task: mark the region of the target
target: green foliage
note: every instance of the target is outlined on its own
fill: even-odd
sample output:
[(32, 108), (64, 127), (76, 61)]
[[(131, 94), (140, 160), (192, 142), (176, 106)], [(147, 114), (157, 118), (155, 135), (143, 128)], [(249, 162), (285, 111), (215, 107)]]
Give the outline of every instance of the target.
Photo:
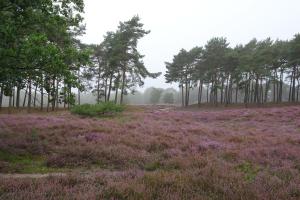
[(119, 105), (115, 104), (112, 102), (103, 102), (105, 103), (94, 104), (96, 105), (88, 104), (78, 105), (72, 108), (71, 111), (74, 114), (78, 114), (80, 115), (94, 117), (99, 116), (103, 116), (116, 113), (122, 112), (125, 108), (123, 105)]
[(28, 174), (35, 173), (43, 173), (56, 172), (60, 170), (58, 169), (51, 168), (46, 166), (45, 161), (42, 157), (39, 157), (28, 154), (26, 155), (18, 155), (10, 153), (6, 151), (0, 150), (0, 161), (6, 163), (6, 166), (2, 166), (1, 169), (2, 172), (11, 173), (30, 173)]
[(145, 170), (148, 171), (154, 171), (162, 167), (161, 163), (159, 161), (155, 161), (153, 162), (147, 163), (144, 167)]
[(245, 180), (250, 181), (250, 182), (254, 180), (256, 178), (257, 174), (260, 170), (261, 169), (257, 166), (256, 166), (249, 162), (245, 162), (237, 166), (237, 170), (244, 173), (245, 175)]

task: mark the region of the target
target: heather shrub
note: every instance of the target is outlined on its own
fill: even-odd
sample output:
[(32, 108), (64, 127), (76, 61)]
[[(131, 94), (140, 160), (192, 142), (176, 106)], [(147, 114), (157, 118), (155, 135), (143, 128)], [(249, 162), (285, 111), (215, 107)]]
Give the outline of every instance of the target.
[(80, 115), (94, 117), (99, 116), (103, 116), (121, 112), (124, 110), (124, 106), (122, 105), (118, 105), (112, 102), (104, 102), (106, 103), (102, 103), (91, 105), (93, 104), (88, 104), (78, 105), (72, 108), (71, 111), (74, 114), (78, 114)]

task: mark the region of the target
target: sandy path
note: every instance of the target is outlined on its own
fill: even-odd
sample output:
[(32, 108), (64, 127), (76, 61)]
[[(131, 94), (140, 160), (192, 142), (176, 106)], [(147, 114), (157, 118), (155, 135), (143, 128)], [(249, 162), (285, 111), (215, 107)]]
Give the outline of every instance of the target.
[(7, 179), (14, 178), (18, 179), (29, 178), (37, 179), (38, 178), (57, 177), (60, 177), (68, 175), (65, 173), (48, 173), (46, 174), (0, 174), (0, 180), (1, 178), (3, 179)]

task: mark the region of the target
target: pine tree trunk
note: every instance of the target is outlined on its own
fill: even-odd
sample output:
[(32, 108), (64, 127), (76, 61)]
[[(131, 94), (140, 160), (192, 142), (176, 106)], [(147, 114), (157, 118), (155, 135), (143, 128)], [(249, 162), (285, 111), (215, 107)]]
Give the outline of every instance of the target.
[(78, 105), (81, 105), (81, 93), (79, 87), (78, 90)]
[(36, 85), (34, 92), (34, 107), (35, 109), (36, 105), (37, 91), (38, 85)]
[(238, 102), (238, 93), (239, 89), (238, 86), (238, 82), (236, 88), (235, 101), (236, 105)]
[(51, 98), (52, 107), (52, 111), (56, 110), (55, 109), (55, 107), (56, 97), (55, 99), (56, 95), (56, 91), (54, 90), (56, 90), (55, 83), (55, 78), (56, 80), (55, 76), (52, 81), (52, 95), (51, 96), (52, 100)]
[(295, 102), (295, 98), (296, 86), (295, 84), (296, 80), (296, 68), (294, 65), (293, 70), (294, 72), (292, 78), (293, 78), (292, 87), (292, 102)]
[(49, 112), (50, 102), (50, 94), (48, 92), (47, 96), (48, 100), (47, 98), (47, 112)]
[(20, 93), (21, 89), (19, 84), (18, 83), (16, 94), (16, 107), (19, 108), (20, 106)]
[(42, 83), (41, 86), (41, 97), (40, 106), (40, 110), (43, 110), (44, 98), (44, 90), (43, 85), (44, 87), (43, 80), (43, 76), (41, 82)]
[(202, 101), (202, 97), (203, 83), (201, 80), (199, 84), (198, 95), (198, 105), (200, 106)]
[(27, 97), (28, 89), (28, 84), (26, 87), (23, 103), (23, 107), (25, 107), (25, 105)]
[(12, 92), (12, 107), (15, 107), (15, 87), (13, 87)]
[(32, 85), (31, 80), (29, 80), (28, 85), (28, 105), (27, 106), (29, 111), (31, 107), (32, 95), (32, 87), (31, 83)]
[(125, 86), (126, 78), (126, 72), (127, 71), (123, 70), (122, 79), (122, 86), (121, 91), (120, 104), (123, 104), (123, 99)]
[(115, 100), (114, 101), (116, 105), (118, 101), (117, 102), (118, 98), (118, 88), (116, 88), (115, 96)]
[(0, 86), (0, 111), (2, 109), (3, 95), (3, 88), (1, 84)]
[(207, 103), (209, 103), (209, 85), (208, 83), (207, 88), (206, 95)]
[(99, 105), (100, 101), (100, 77), (98, 77), (97, 84), (97, 102)]
[(292, 88), (293, 74), (294, 73), (293, 71), (290, 79), (289, 95), (289, 102), (293, 101), (292, 100)]
[(184, 97), (184, 87), (182, 83), (181, 87), (181, 91), (182, 97), (181, 96), (182, 103), (182, 107), (184, 107), (185, 98)]
[(111, 74), (110, 77), (109, 81), (109, 85), (108, 94), (107, 101), (110, 101), (110, 97), (111, 93), (112, 85), (113, 74)]
[(56, 104), (56, 109), (60, 108), (59, 107), (59, 82), (60, 82), (57, 78), (56, 83), (56, 94), (55, 92), (56, 96), (55, 94)]

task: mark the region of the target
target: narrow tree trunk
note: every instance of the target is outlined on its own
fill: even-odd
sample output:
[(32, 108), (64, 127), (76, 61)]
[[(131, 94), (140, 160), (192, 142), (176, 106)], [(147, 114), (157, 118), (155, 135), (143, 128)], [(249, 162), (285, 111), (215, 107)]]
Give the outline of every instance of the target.
[(27, 106), (28, 108), (29, 111), (31, 107), (32, 95), (32, 85), (30, 84), (32, 84), (31, 80), (29, 80), (28, 85), (28, 104)]
[(44, 104), (43, 106), (44, 103), (44, 90), (43, 86), (44, 86), (43, 82), (43, 78), (42, 76), (41, 85), (41, 95), (40, 106), (40, 110), (44, 110), (43, 109)]
[(186, 86), (185, 89), (185, 107), (189, 106), (188, 105), (188, 84), (186, 81), (185, 86)]
[[(223, 104), (224, 92), (224, 80), (222, 80), (221, 91), (221, 99), (220, 100), (221, 104)], [(225, 95), (226, 95), (226, 94), (225, 93)]]
[(104, 99), (106, 103), (107, 101), (107, 77), (105, 80), (105, 84), (104, 95)]
[(182, 103), (182, 107), (184, 107), (185, 98), (184, 97), (184, 87), (182, 83), (181, 87), (181, 91), (182, 97), (181, 96)]
[(37, 93), (38, 84), (37, 86), (37, 83), (34, 91), (34, 109), (36, 107), (36, 103)]
[(55, 92), (56, 96), (55, 94), (56, 104), (56, 109), (60, 108), (59, 107), (59, 79), (57, 79), (56, 82), (56, 94)]
[(268, 95), (270, 84), (270, 80), (268, 80), (266, 84), (265, 95), (264, 99), (264, 103), (267, 103), (268, 101)]
[(239, 87), (238, 89), (238, 84), (237, 82), (236, 88), (235, 101), (236, 105), (238, 102), (238, 95)]
[(78, 90), (78, 105), (81, 105), (81, 93), (79, 87)]
[(20, 93), (21, 89), (19, 84), (17, 85), (16, 98), (16, 107), (19, 108), (20, 106)]
[(207, 88), (206, 94), (207, 102), (208, 104), (209, 102), (209, 85), (208, 83)]
[(52, 96), (51, 94), (52, 98), (51, 96), (52, 100), (51, 98), (52, 103), (51, 101), (52, 105), (52, 111), (56, 110), (55, 109), (56, 97), (55, 99), (56, 95), (56, 91), (55, 91), (56, 89), (55, 84), (55, 78), (56, 80), (55, 76), (52, 81), (52, 85), (53, 83), (52, 88)]
[(120, 104), (123, 104), (123, 99), (125, 86), (126, 78), (126, 72), (127, 71), (123, 70), (122, 79), (122, 86), (121, 91)]
[(47, 96), (48, 100), (47, 101), (47, 112), (49, 112), (50, 102), (50, 94), (48, 92)]
[(0, 111), (2, 109), (3, 95), (4, 92), (3, 89), (2, 85), (0, 85)]
[(100, 101), (100, 77), (98, 77), (97, 84), (97, 102), (99, 105)]
[(15, 87), (13, 87), (12, 92), (12, 107), (15, 107)]
[(199, 82), (198, 97), (198, 105), (200, 106), (202, 101), (202, 97), (203, 83), (202, 81)]
[(292, 86), (293, 76), (294, 72), (293, 71), (290, 79), (289, 95), (289, 102), (293, 101), (292, 100)]
[(115, 96), (115, 100), (114, 101), (116, 105), (118, 102), (118, 88), (116, 88)]
[(292, 78), (293, 79), (292, 84), (292, 102), (295, 102), (295, 97), (296, 87), (296, 83), (295, 85), (296, 81), (296, 67), (294, 66), (293, 70), (294, 72)]
[(25, 107), (25, 105), (27, 97), (28, 89), (28, 84), (26, 87), (23, 103), (23, 107)]
[(113, 74), (110, 75), (109, 83), (108, 94), (107, 101), (110, 101), (110, 98), (112, 86), (112, 82)]

